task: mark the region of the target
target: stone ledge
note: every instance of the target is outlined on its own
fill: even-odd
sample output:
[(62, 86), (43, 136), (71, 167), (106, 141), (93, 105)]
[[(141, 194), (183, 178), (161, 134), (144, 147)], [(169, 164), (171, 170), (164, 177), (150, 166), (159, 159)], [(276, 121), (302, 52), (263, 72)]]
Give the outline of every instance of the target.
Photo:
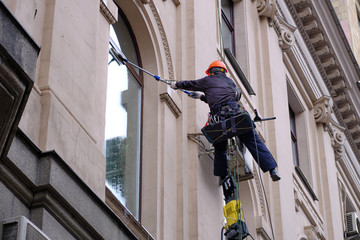
[[(58, 155), (55, 151), (41, 152), (21, 130), (18, 130), (13, 143), (9, 151), (9, 157), (4, 158), (0, 158), (0, 181), (30, 210), (30, 216), (32, 212), (48, 212), (70, 234), (79, 239), (118, 239), (119, 235), (123, 239), (135, 239), (139, 238), (132, 232), (124, 221), (85, 184), (65, 162)], [(37, 214), (36, 222), (39, 228), (42, 229), (41, 222), (42, 215)], [(20, 162), (26, 162), (26, 165), (19, 165)], [(144, 229), (138, 229), (139, 232), (144, 232)], [(48, 232), (44, 233), (51, 236)]]

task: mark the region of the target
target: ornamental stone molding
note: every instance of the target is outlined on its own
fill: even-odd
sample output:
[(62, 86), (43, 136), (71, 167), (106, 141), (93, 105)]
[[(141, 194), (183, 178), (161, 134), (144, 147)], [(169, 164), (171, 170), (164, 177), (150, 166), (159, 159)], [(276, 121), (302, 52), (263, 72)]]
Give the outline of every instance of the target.
[(254, 177), (256, 185), (257, 193), (259, 198), (259, 202), (262, 216), (265, 221), (267, 221), (267, 217), (265, 203), (265, 197), (264, 197), (261, 184), (259, 174), (257, 171), (254, 171)]
[(257, 10), (260, 16), (269, 17), (267, 18), (273, 19), (274, 16), (277, 10), (276, 4), (276, 0), (257, 0)]
[(176, 118), (179, 118), (180, 114), (181, 116), (181, 111), (177, 105), (168, 93), (162, 93), (161, 95), (160, 93), (160, 98), (161, 102), (165, 102), (166, 104), (172, 112)]
[(344, 148), (344, 144), (346, 139), (345, 135), (343, 132), (345, 129), (338, 124), (332, 120), (329, 125), (329, 131), (331, 138), (331, 143), (334, 150), (336, 159), (337, 159), (341, 158), (344, 154), (345, 150)]
[(276, 13), (273, 18), (273, 22), (275, 30), (279, 38), (279, 44), (280, 48), (284, 51), (288, 50), (292, 46), (294, 45), (295, 41), (294, 31), (297, 29), (293, 26), (285, 21), (283, 17), (280, 15), (279, 11), (276, 11)]
[(332, 107), (330, 103), (331, 103), (331, 98), (326, 96), (324, 96), (315, 102), (314, 107), (314, 112), (315, 122), (320, 123), (324, 123), (322, 124), (328, 125), (331, 119), (331, 109)]

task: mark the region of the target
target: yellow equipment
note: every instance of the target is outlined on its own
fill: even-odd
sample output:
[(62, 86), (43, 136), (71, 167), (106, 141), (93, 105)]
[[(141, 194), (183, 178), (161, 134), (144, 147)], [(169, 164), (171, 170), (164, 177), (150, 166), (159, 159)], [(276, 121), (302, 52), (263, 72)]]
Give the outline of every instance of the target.
[(232, 200), (225, 205), (223, 209), (225, 220), (226, 218), (226, 224), (225, 228), (228, 229), (229, 229), (230, 226), (237, 223), (240, 218), (243, 222), (244, 221), (242, 207), (241, 202), (237, 200)]
[(226, 230), (225, 235), (228, 240), (237, 240), (242, 239), (248, 236), (249, 234), (244, 218), (242, 207), (242, 205), (239, 199), (235, 194), (236, 186), (234, 179), (231, 175), (229, 175), (222, 179), (222, 183), (223, 191), (225, 199), (225, 204), (226, 204), (223, 208), (224, 216), (226, 220), (226, 226), (224, 227)]

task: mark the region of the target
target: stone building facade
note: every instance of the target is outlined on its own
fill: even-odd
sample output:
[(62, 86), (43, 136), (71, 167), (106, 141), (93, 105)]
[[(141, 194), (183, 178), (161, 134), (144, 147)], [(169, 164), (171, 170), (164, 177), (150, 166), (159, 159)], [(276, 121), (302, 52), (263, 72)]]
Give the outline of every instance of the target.
[[(208, 106), (201, 101), (190, 98), (130, 64), (124, 65), (122, 57), (163, 79), (172, 80), (191, 80), (203, 77), (208, 66), (214, 60), (223, 60), (230, 76), (242, 91), (241, 103), (254, 119), (256, 110), (261, 118), (277, 117), (270, 121), (256, 122), (256, 130), (277, 161), (282, 179), (273, 183), (268, 174), (260, 171), (250, 154), (243, 157), (251, 169), (251, 178), (237, 183), (245, 219), (253, 239), (344, 239), (355, 236), (359, 230), (360, 202), (360, 90), (356, 83), (360, 80), (360, 72), (355, 49), (346, 39), (346, 33), (336, 15), (335, 1), (285, 0), (61, 0), (1, 0), (0, 31), (0, 155), (0, 234), (3, 238), (27, 228), (45, 239), (219, 239), (224, 222), (222, 190), (218, 178), (213, 176), (212, 148), (200, 131), (207, 119)], [(360, 29), (350, 28), (357, 35)], [(349, 222), (356, 225), (350, 230)]]

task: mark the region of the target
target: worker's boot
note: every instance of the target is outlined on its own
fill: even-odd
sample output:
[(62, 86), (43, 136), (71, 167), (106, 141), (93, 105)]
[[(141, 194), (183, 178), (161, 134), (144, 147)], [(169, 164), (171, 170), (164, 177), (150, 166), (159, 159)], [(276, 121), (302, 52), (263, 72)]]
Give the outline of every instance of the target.
[(271, 170), (270, 171), (270, 175), (273, 181), (279, 181), (281, 178), (279, 174), (275, 168)]

